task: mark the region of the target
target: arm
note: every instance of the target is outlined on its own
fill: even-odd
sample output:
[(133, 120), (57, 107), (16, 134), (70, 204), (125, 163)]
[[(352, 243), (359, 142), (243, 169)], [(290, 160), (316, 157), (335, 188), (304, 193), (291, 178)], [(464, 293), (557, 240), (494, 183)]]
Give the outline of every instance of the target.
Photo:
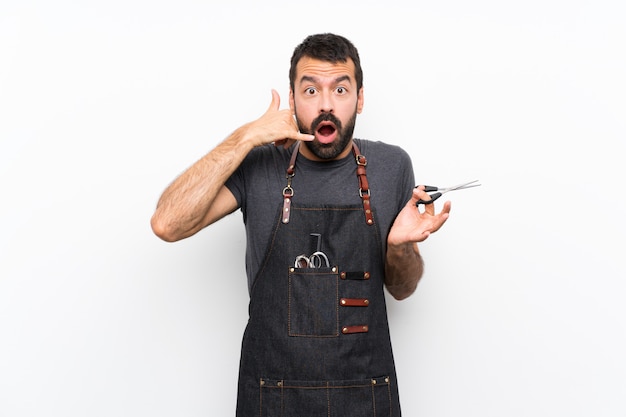
[(423, 274), (424, 266), (423, 261), (416, 243), (409, 243), (397, 245), (388, 245), (385, 263), (385, 284), (389, 292), (395, 299), (400, 300), (407, 298), (416, 290), (417, 285)]
[(300, 133), (290, 110), (279, 110), (280, 98), (277, 92), (272, 89), (272, 101), (266, 113), (257, 120), (242, 126), (235, 131), (214, 149), (195, 163), (169, 185), (160, 198), (151, 220), (151, 226), (155, 234), (165, 241), (176, 241), (190, 236), (235, 210), (238, 202), (224, 184), (254, 147), (274, 142), (290, 144), (292, 140), (312, 140), (313, 136)]
[(399, 300), (409, 297), (415, 290), (424, 270), (424, 264), (417, 243), (425, 240), (432, 233), (436, 232), (448, 219), (451, 206), (451, 202), (446, 202), (441, 212), (435, 215), (434, 204), (425, 205), (425, 211), (421, 213), (415, 203), (420, 199), (429, 200), (430, 196), (420, 187), (414, 189), (412, 197), (395, 219), (387, 239), (387, 250), (385, 262), (385, 285), (392, 296)]

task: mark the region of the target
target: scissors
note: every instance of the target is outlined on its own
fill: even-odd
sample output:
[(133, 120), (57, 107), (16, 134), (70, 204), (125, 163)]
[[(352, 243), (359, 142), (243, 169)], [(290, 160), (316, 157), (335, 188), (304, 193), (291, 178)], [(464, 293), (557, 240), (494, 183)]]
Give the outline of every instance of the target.
[(313, 268), (330, 267), (330, 263), (328, 258), (326, 254), (320, 250), (321, 248), (321, 234), (315, 233), (311, 233), (309, 236), (317, 238), (317, 250), (307, 257), (307, 256), (303, 254), (296, 256), (294, 264), (295, 268)]
[(298, 255), (295, 259), (294, 267), (298, 268), (313, 268), (330, 267), (329, 261), (326, 255), (322, 251), (317, 251), (307, 257), (305, 254)]
[(421, 204), (428, 205), (426, 204), (431, 204), (445, 193), (451, 191), (465, 189), (482, 185), (480, 184), (474, 184), (479, 180), (472, 181), (445, 188), (441, 188), (434, 186), (425, 186), (425, 192), (432, 192), (439, 191), (433, 194), (430, 194), (431, 200), (426, 201), (421, 199), (416, 202), (416, 206), (419, 206)]

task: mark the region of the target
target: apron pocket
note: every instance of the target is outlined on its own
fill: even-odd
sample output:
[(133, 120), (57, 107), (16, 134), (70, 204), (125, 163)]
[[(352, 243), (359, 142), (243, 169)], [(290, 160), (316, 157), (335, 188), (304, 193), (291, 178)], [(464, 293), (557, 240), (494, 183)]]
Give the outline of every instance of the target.
[(339, 337), (339, 311), (338, 278), (337, 267), (330, 268), (289, 268), (288, 331), (289, 336), (312, 337)]
[(364, 416), (385, 417), (391, 416), (391, 393), (389, 381), (389, 377), (379, 377), (366, 380), (344, 381), (289, 381), (262, 379), (260, 383), (260, 415), (264, 417), (297, 417), (301, 416), (314, 417), (340, 416), (345, 417), (360, 417)]

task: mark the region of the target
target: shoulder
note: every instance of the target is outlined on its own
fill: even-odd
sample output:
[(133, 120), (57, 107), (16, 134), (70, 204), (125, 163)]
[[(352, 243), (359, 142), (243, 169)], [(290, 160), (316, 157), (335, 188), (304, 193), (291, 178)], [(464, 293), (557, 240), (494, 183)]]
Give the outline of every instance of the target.
[(276, 181), (281, 181), (284, 177), (287, 166), (292, 153), (292, 148), (286, 149), (282, 147), (277, 147), (272, 144), (268, 144), (254, 148), (249, 152), (241, 163), (227, 181), (225, 185), (230, 189), (240, 205), (244, 205), (249, 196), (254, 194), (258, 190), (262, 193), (268, 191)]
[[(383, 190), (389, 196), (393, 195), (398, 196), (398, 207), (402, 207), (410, 196), (415, 183), (413, 164), (410, 156), (404, 149), (399, 146), (379, 141), (375, 141), (359, 139), (355, 140), (361, 152), (367, 158), (367, 168), (368, 178), (373, 187), (375, 186), (379, 190)], [(388, 198), (395, 201), (393, 197)]]
[(368, 163), (390, 167), (393, 166), (407, 167), (412, 165), (411, 157), (403, 148), (397, 145), (391, 144), (381, 141), (377, 141), (362, 139), (354, 139), (361, 152), (367, 159)]
[(281, 146), (276, 147), (272, 144), (268, 144), (253, 148), (246, 156), (238, 168), (239, 175), (246, 176), (266, 175), (270, 172), (277, 170), (285, 170), (292, 154), (293, 147), (285, 149)]

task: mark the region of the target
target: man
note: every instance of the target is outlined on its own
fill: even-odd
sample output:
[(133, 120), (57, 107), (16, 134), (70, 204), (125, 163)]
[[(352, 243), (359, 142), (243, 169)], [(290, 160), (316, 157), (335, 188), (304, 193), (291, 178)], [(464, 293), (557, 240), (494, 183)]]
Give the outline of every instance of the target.
[(270, 107), (262, 117), (242, 126), (175, 180), (162, 194), (152, 219), (152, 227), (157, 236), (169, 242), (187, 238), (240, 207), (242, 211), (247, 235), (246, 267), (250, 296), (250, 317), (243, 339), (236, 415), (330, 416), (401, 415), (383, 288), (400, 301), (413, 293), (424, 270), (417, 244), (441, 227), (450, 214), (449, 201), (437, 215), (431, 203), (421, 212), (415, 202), (431, 198), (421, 187), (415, 188), (411, 159), (399, 146), (352, 138), (356, 117), (362, 110), (364, 101), (362, 72), (358, 51), (348, 39), (332, 34), (310, 35), (293, 52), (290, 71), (289, 110), (280, 110), (280, 96), (273, 90)]

